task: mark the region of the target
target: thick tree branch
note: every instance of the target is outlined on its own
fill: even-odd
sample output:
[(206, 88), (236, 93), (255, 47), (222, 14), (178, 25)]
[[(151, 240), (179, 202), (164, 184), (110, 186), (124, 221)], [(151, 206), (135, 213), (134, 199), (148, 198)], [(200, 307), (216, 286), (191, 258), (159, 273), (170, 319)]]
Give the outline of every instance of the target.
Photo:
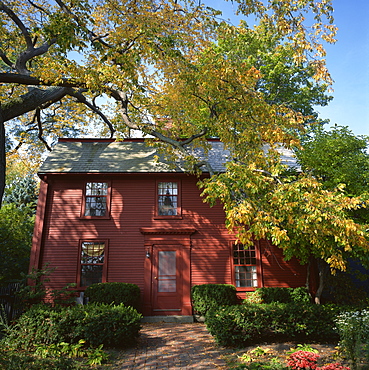
[(197, 138), (201, 137), (206, 135), (208, 130), (206, 129), (208, 128), (204, 128), (200, 133), (192, 135), (191, 137), (183, 141), (181, 141), (183, 147), (184, 146), (189, 144)]
[(23, 35), (24, 38), (26, 42), (27, 48), (33, 48), (33, 45), (31, 37), (26, 27), (17, 15), (7, 6), (5, 4), (3, 1), (0, 1), (0, 11), (1, 11), (5, 13), (9, 16), (19, 29)]
[(37, 48), (34, 48), (34, 44), (30, 35), (27, 28), (17, 15), (2, 1), (0, 1), (0, 11), (6, 13), (19, 29), (23, 36), (26, 43), (27, 49), (19, 54), (19, 55), (14, 66), (12, 65), (19, 73), (27, 75), (29, 74), (26, 64), (30, 60), (36, 56), (41, 55), (46, 53), (51, 45), (56, 42), (56, 38), (47, 43), (45, 43), (41, 46)]
[(29, 74), (28, 68), (26, 66), (27, 62), (33, 58), (37, 56), (45, 54), (54, 43), (56, 43), (56, 38), (53, 39), (49, 41), (51, 42), (46, 42), (42, 45), (40, 47), (36, 48), (33, 47), (33, 43), (31, 40), (32, 44), (30, 48), (29, 46), (26, 51), (22, 52), (18, 57), (15, 66), (15, 68), (19, 73), (24, 74)]
[(42, 105), (50, 102), (54, 102), (58, 101), (67, 95), (73, 93), (73, 89), (62, 87), (50, 87), (49, 89), (43, 90), (35, 88), (32, 89), (27, 93), (16, 98), (11, 99), (10, 101), (2, 105), (2, 113), (4, 122), (8, 121), (12, 119), (20, 116), (26, 113), (34, 110)]
[(41, 86), (48, 86), (69, 87), (73, 87), (84, 88), (86, 84), (67, 79), (63, 79), (55, 85), (53, 81), (43, 81), (38, 78), (30, 76), (26, 74), (6, 73), (0, 73), (0, 83), (13, 83), (22, 85)]

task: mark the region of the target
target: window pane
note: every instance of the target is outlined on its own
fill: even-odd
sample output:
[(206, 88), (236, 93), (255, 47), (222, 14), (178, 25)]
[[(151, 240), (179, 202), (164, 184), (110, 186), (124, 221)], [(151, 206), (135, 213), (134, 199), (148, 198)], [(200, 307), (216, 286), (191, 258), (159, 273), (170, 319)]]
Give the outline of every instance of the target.
[(88, 286), (92, 284), (102, 282), (102, 278), (104, 259), (105, 248), (105, 244), (100, 242), (83, 242), (81, 252), (81, 279), (80, 286)]
[(105, 216), (107, 212), (107, 201), (108, 187), (108, 183), (86, 183), (86, 191), (85, 212), (84, 216)]
[(104, 262), (104, 252), (105, 246), (103, 243), (87, 242), (83, 242), (82, 245), (81, 259), (81, 263), (85, 264), (93, 264), (98, 263), (103, 264)]
[(235, 279), (236, 287), (247, 287), (245, 288), (253, 287), (257, 287), (257, 270), (256, 265), (257, 263), (255, 246), (245, 246), (241, 244), (235, 244), (233, 247), (233, 258), (235, 275)]
[(256, 253), (255, 248), (254, 246), (246, 247), (241, 244), (237, 244), (233, 246), (233, 251), (234, 263), (237, 264), (247, 264), (256, 265)]
[(86, 205), (85, 216), (105, 216), (106, 212), (106, 198), (104, 197), (86, 197)]
[(158, 284), (158, 292), (176, 292), (176, 278), (174, 277), (175, 278), (159, 279)]
[(108, 185), (107, 183), (97, 183), (93, 182), (95, 183), (87, 183), (86, 186), (86, 195), (96, 195), (94, 196), (101, 195), (107, 195)]
[(257, 287), (257, 279), (256, 266), (235, 266), (235, 276), (236, 286), (239, 287)]
[(177, 211), (178, 203), (177, 204), (178, 196), (178, 188), (177, 183), (167, 182), (159, 182), (158, 185), (158, 215), (170, 216), (177, 215)]
[(176, 275), (176, 251), (160, 251), (159, 254), (159, 273), (158, 271), (159, 276), (168, 275)]
[(96, 283), (101, 283), (102, 281), (103, 265), (81, 265), (81, 286), (86, 287)]
[(159, 261), (158, 262), (158, 292), (176, 292), (176, 251), (159, 251), (158, 254)]

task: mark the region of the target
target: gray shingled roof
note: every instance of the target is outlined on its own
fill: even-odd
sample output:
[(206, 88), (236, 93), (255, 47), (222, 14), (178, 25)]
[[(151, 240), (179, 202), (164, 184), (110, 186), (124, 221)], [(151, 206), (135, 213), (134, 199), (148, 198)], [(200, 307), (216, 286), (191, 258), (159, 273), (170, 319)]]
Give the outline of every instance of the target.
[[(154, 157), (156, 153), (156, 148), (148, 147), (144, 142), (128, 141), (118, 142), (64, 141), (60, 141), (56, 145), (39, 170), (39, 174), (54, 173), (121, 173), (128, 172), (132, 173), (147, 172), (183, 172), (183, 167), (179, 164), (174, 169), (162, 160), (158, 162)], [(210, 142), (212, 148), (209, 152), (208, 159), (215, 171), (224, 171), (224, 164), (227, 160), (228, 151), (225, 151), (221, 142)]]
[[(39, 171), (40, 174), (53, 173), (134, 173), (157, 172), (183, 172), (184, 168), (183, 163), (177, 162), (175, 169), (161, 158), (160, 161), (155, 161), (156, 149), (148, 146), (142, 141), (126, 141), (120, 142), (80, 140), (82, 141), (59, 141), (41, 167)], [(229, 151), (225, 150), (223, 144), (218, 141), (210, 141), (211, 149), (207, 154), (207, 158), (215, 172), (221, 172), (225, 170), (224, 164), (228, 161)], [(291, 151), (280, 147), (279, 151), (281, 155), (282, 163), (290, 167), (298, 167), (296, 160)], [(193, 151), (204, 159), (203, 149), (198, 148)]]

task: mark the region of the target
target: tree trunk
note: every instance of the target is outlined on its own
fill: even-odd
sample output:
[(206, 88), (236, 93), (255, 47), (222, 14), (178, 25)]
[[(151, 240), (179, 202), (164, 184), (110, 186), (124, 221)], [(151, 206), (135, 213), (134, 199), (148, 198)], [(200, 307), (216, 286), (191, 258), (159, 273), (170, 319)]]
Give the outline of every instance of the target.
[(325, 279), (327, 275), (328, 271), (328, 264), (324, 261), (318, 258), (317, 263), (319, 274), (319, 283), (317, 291), (315, 297), (315, 303), (317, 304), (321, 304), (321, 296), (324, 289)]
[(6, 163), (5, 134), (5, 129), (1, 106), (0, 104), (0, 209), (1, 207), (5, 188), (6, 168)]

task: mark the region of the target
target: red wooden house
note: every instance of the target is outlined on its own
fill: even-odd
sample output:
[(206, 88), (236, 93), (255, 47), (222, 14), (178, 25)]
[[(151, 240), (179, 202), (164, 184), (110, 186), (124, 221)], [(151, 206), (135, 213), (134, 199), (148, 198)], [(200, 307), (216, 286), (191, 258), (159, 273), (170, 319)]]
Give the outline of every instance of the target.
[[(47, 263), (56, 269), (51, 276), (50, 288), (59, 289), (72, 282), (77, 283), (77, 289), (82, 292), (88, 285), (99, 282), (124, 282), (137, 284), (142, 292), (143, 315), (192, 315), (190, 293), (191, 285), (207, 283), (221, 283), (234, 284), (241, 298), (246, 292), (262, 286), (296, 287), (305, 285), (306, 268), (295, 261), (285, 262), (280, 249), (276, 248), (267, 241), (258, 241), (251, 249), (235, 243), (234, 235), (229, 234), (224, 225), (224, 214), (221, 205), (212, 208), (202, 201), (197, 184), (198, 178), (183, 172), (179, 165), (174, 168), (163, 161), (155, 161), (155, 149), (147, 146), (142, 140), (135, 139), (118, 142), (112, 140), (72, 139), (61, 139), (44, 163), (39, 172), (41, 183), (31, 258), (31, 268), (40, 268)], [(220, 142), (212, 141), (209, 160), (215, 170), (221, 171), (227, 158)]]

